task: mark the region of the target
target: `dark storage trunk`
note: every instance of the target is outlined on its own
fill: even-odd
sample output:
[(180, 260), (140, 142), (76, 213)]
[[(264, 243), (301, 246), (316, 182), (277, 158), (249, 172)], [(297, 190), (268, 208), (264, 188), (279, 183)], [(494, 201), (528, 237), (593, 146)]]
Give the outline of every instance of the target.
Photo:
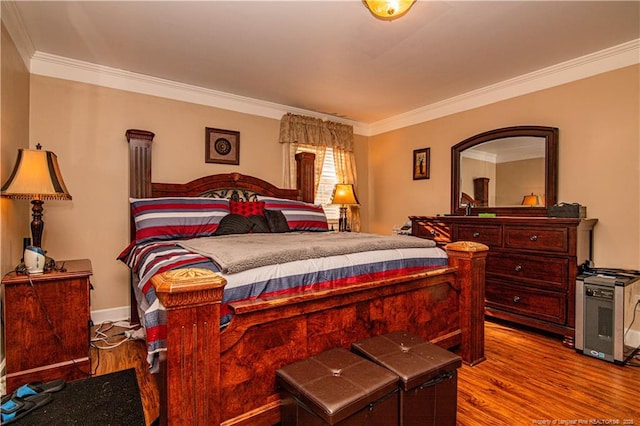
[(353, 351), (379, 364), (399, 376), (400, 397), (399, 416), (399, 424), (405, 426), (435, 426), (456, 425), (457, 397), (457, 370), (461, 365), (461, 357), (407, 332), (396, 332), (355, 342), (352, 346)]
[(392, 426), (398, 424), (398, 376), (376, 364), (341, 348), (335, 348), (276, 370), (276, 381), (282, 390), (281, 426), (321, 426), (328, 425), (351, 426)]

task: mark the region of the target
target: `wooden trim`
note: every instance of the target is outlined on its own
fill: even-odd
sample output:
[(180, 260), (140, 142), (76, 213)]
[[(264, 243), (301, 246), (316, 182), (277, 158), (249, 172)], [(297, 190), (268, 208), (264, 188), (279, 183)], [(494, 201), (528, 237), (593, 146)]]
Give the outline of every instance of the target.
[(295, 156), (297, 171), (297, 187), (301, 193), (302, 201), (313, 204), (315, 196), (315, 172), (314, 168), (315, 154), (306, 152), (299, 152)]
[(129, 167), (130, 184), (129, 189), (130, 197), (137, 198), (147, 198), (151, 196), (151, 146), (155, 134), (151, 132), (142, 130), (130, 129), (126, 131), (126, 136), (130, 146)]

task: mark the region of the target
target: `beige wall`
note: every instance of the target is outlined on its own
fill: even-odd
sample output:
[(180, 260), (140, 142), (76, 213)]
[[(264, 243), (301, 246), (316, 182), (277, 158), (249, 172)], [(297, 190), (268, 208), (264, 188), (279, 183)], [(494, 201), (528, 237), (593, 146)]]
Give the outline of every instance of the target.
[[(471, 136), (494, 128), (530, 124), (559, 127), (559, 163), (558, 200), (566, 202), (578, 202), (586, 206), (588, 215), (599, 219), (595, 232), (594, 260), (597, 266), (640, 269), (640, 66), (635, 65), (589, 78), (379, 135), (370, 138), (368, 170), (368, 202), (366, 206), (370, 232), (389, 233), (392, 226), (410, 215), (431, 215), (447, 213), (450, 208), (450, 147)], [(412, 181), (412, 150), (431, 146), (431, 179)]]
[[(128, 271), (114, 259), (128, 241), (127, 197), (128, 193), (127, 146), (124, 131), (131, 127), (156, 132), (153, 160), (155, 181), (183, 182), (205, 174), (235, 171), (258, 176), (280, 184), (282, 163), (278, 137), (279, 121), (213, 108), (35, 75), (31, 79), (31, 145), (39, 142), (57, 154), (66, 183), (74, 198), (70, 201), (50, 201), (45, 203), (45, 232), (43, 244), (51, 256), (59, 259), (89, 257), (94, 264), (92, 311), (128, 305)], [(363, 231), (389, 234), (393, 225), (403, 223), (408, 215), (445, 213), (449, 211), (451, 146), (468, 137), (493, 128), (523, 124), (556, 125), (560, 130), (559, 200), (587, 205), (589, 216), (600, 218), (596, 230), (595, 261), (598, 266), (640, 268), (640, 196), (638, 100), (640, 67), (635, 66), (368, 138), (356, 135), (356, 150)], [(240, 166), (204, 164), (204, 130), (207, 126), (241, 131)], [(413, 181), (411, 171), (413, 150), (431, 146), (431, 179)]]
[(524, 195), (533, 194), (545, 198), (545, 158), (537, 158), (499, 163), (496, 168), (496, 179), (495, 197), (497, 206), (516, 206), (522, 203)]
[[(1, 186), (6, 181), (13, 169), (17, 156), (18, 148), (29, 148), (29, 73), (3, 23), (1, 33), (1, 56), (0, 105), (1, 125), (0, 138)], [(3, 274), (14, 268), (20, 261), (22, 254), (22, 238), (30, 236), (30, 204), (28, 200), (16, 200), (0, 198), (0, 238), (1, 242), (0, 259), (0, 267)]]
[[(0, 37), (0, 114), (1, 118), (0, 131), (0, 185), (4, 184), (11, 172), (17, 156), (17, 149), (22, 148), (28, 148), (29, 130), (29, 74), (26, 67), (20, 57), (14, 43), (2, 23)], [(0, 265), (2, 274), (12, 270), (19, 263), (22, 256), (22, 238), (30, 235), (30, 205), (28, 200), (15, 200), (0, 198)], [(4, 332), (0, 324), (0, 361), (4, 362)], [(6, 392), (5, 369), (0, 370), (0, 395)], [(1, 296), (4, 289), (0, 289)]]
[[(46, 201), (44, 207), (45, 227), (42, 246), (56, 259), (90, 258), (94, 267), (92, 311), (128, 305), (128, 269), (115, 259), (128, 242), (129, 223), (128, 210), (128, 147), (124, 132), (131, 127), (155, 132), (153, 155), (153, 181), (184, 182), (207, 174), (237, 172), (253, 175), (278, 184), (282, 181), (282, 153), (278, 142), (279, 121), (218, 109), (63, 80), (33, 75), (31, 86), (31, 144), (40, 142), (45, 148), (56, 152), (66, 185), (73, 197), (73, 201)], [(240, 166), (204, 163), (205, 126), (240, 131)]]

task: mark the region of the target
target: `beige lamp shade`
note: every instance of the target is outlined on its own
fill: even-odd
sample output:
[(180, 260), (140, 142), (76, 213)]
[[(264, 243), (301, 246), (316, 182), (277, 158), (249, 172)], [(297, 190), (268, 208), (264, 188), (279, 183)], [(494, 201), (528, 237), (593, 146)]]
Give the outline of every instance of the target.
[(359, 203), (354, 188), (353, 184), (336, 184), (333, 194), (332, 199), (332, 204), (349, 205), (358, 205)]
[(533, 194), (527, 195), (526, 194), (523, 198), (522, 205), (527, 206), (537, 206), (541, 203), (540, 202), (539, 196), (532, 193)]
[(405, 15), (415, 2), (415, 0), (363, 0), (363, 2), (366, 7), (376, 18), (384, 20), (393, 20), (402, 16)]
[(58, 164), (56, 155), (52, 152), (48, 151), (24, 149), (19, 149), (15, 166), (11, 174), (8, 179), (1, 188), (1, 195), (4, 197), (38, 200), (55, 200), (72, 199), (64, 183)]
[(31, 199), (33, 219), (31, 223), (31, 228), (34, 246), (41, 247), (44, 224), (42, 220), (44, 200), (68, 200), (72, 199), (63, 181), (55, 154), (49, 151), (42, 151), (38, 143), (37, 150), (19, 149), (15, 166), (11, 174), (2, 187), (0, 193), (4, 198)]

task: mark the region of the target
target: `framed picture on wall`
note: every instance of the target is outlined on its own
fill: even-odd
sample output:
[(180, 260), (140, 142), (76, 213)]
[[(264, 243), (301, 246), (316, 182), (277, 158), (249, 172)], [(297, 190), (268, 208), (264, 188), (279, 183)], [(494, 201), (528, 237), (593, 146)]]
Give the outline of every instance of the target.
[(430, 172), (430, 148), (422, 148), (424, 149), (413, 150), (413, 180), (425, 179), (429, 179)]
[(205, 134), (205, 163), (217, 163), (224, 164), (239, 165), (239, 156), (240, 132), (206, 127)]

